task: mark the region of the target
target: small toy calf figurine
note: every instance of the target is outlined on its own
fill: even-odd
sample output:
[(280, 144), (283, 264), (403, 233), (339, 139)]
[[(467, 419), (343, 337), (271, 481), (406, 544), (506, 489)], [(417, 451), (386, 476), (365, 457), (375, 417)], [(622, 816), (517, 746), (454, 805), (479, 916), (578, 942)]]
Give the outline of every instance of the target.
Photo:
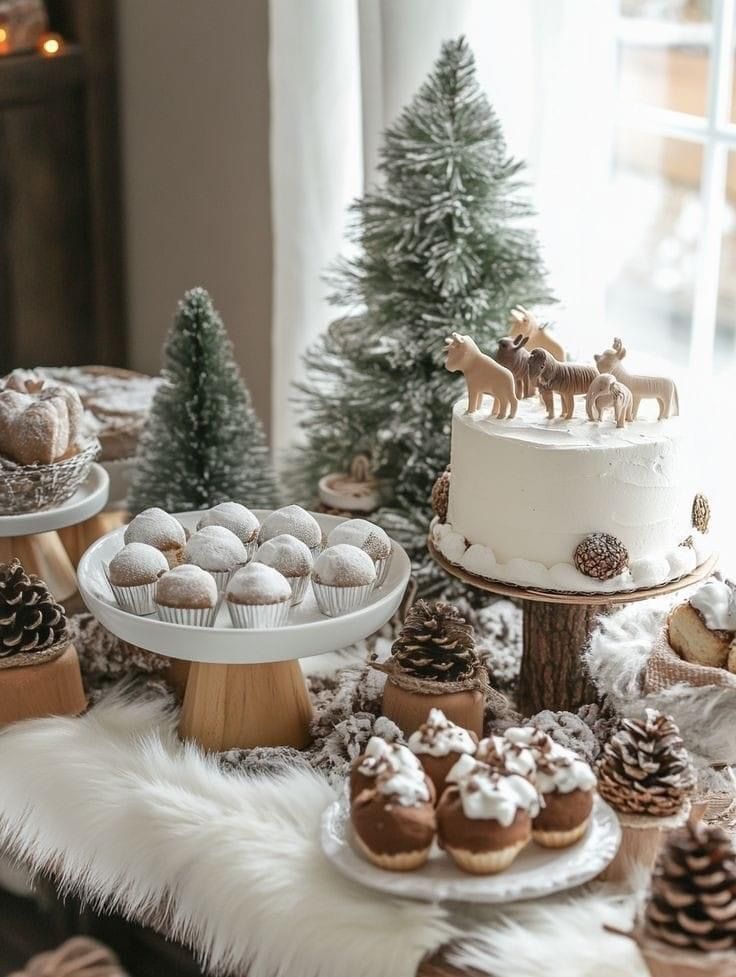
[(558, 362), (546, 349), (538, 348), (531, 351), (529, 363), (529, 373), (530, 383), (538, 382), (541, 396), (546, 408), (549, 420), (554, 418), (554, 402), (553, 393), (557, 392), (561, 399), (561, 419), (570, 419), (574, 414), (575, 396), (586, 394), (597, 374), (595, 368), (582, 364), (567, 363)]
[(529, 364), (530, 354), (528, 350), (524, 348), (528, 342), (528, 338), (518, 334), (515, 338), (505, 337), (499, 340), (496, 355), (496, 361), (511, 371), (515, 379), (515, 392), (518, 399), (528, 398), (533, 392), (534, 388), (529, 379)]
[(618, 382), (612, 374), (601, 374), (594, 379), (589, 388), (586, 397), (586, 409), (589, 421), (602, 420), (603, 410), (609, 407), (613, 408), (617, 428), (624, 428), (627, 420), (631, 420), (633, 401), (631, 391), (623, 384)]
[(599, 373), (610, 373), (622, 384), (629, 388), (633, 398), (631, 420), (636, 420), (641, 399), (657, 399), (659, 407), (659, 420), (679, 414), (679, 400), (676, 385), (670, 378), (631, 374), (623, 367), (621, 362), (627, 353), (620, 338), (614, 338), (613, 347), (593, 356)]
[(480, 408), (484, 394), (490, 394), (494, 399), (491, 415), (501, 419), (515, 417), (518, 403), (516, 395), (514, 376), (508, 369), (481, 352), (471, 336), (454, 333), (445, 340), (446, 369), (451, 372), (462, 372), (465, 378), (468, 402), (467, 413), (475, 412)]
[(531, 351), (535, 348), (546, 349), (557, 361), (564, 362), (566, 358), (565, 350), (551, 335), (548, 331), (549, 323), (540, 324), (534, 314), (528, 311), (523, 306), (519, 305), (511, 311), (512, 324), (508, 335), (513, 336), (520, 334), (528, 339), (528, 347)]

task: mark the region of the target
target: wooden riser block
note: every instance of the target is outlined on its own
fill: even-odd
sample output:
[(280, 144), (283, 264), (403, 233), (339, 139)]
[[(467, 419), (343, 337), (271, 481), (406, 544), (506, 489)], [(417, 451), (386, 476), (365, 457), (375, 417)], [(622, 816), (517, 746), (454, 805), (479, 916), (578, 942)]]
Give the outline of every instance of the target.
[(0, 727), (22, 719), (39, 718), (55, 715), (78, 715), (84, 711), (87, 705), (82, 682), (77, 653), (73, 645), (69, 645), (65, 652), (57, 659), (37, 665), (0, 669)]
[(109, 532), (123, 525), (128, 515), (123, 511), (104, 512), (90, 518), (76, 525), (67, 527), (59, 530), (59, 536), (73, 566), (77, 566), (83, 554), (91, 544)]
[(298, 660), (272, 663), (244, 665), (192, 663), (189, 674), (179, 725), (181, 738), (194, 740), (208, 750), (219, 751), (235, 748), (284, 745), (303, 749), (311, 740), (309, 729), (313, 711)]
[(479, 739), (483, 737), (484, 697), (480, 691), (469, 691), (436, 695), (428, 695), (406, 690), (387, 680), (384, 688), (382, 709), (384, 715), (397, 724), (407, 738), (425, 722), (430, 709), (435, 708), (441, 709), (450, 721), (476, 733)]
[(170, 665), (164, 676), (168, 684), (173, 687), (179, 700), (183, 701), (191, 667), (191, 662), (177, 659), (170, 659)]
[(35, 535), (0, 538), (0, 562), (6, 563), (15, 558), (19, 559), (28, 573), (36, 574), (44, 580), (57, 601), (62, 603), (77, 592), (77, 582), (74, 568), (57, 532), (53, 531)]
[(622, 824), (622, 838), (620, 847), (614, 859), (599, 877), (602, 881), (621, 883), (629, 880), (633, 871), (644, 869), (650, 872), (654, 868), (666, 831), (659, 827), (643, 828), (634, 828)]

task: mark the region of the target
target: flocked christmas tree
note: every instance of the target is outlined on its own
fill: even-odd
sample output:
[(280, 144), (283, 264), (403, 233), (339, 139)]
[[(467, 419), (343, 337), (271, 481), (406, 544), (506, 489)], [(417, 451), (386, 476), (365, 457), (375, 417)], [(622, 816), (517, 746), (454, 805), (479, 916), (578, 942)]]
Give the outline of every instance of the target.
[(233, 499), (251, 507), (271, 507), (278, 503), (278, 493), (264, 432), (236, 363), (228, 335), (207, 291), (197, 287), (185, 293), (163, 349), (162, 384), (157, 392), (139, 447), (135, 479), (127, 502), (132, 513), (157, 505), (169, 512), (195, 510)]
[(485, 351), (493, 351), (496, 339), (506, 332), (510, 309), (518, 302), (528, 306), (552, 301), (534, 232), (527, 224), (533, 210), (519, 193), (522, 164), (508, 155), (500, 124), (478, 82), (472, 52), (463, 38), (445, 43), (433, 71), (394, 125), (386, 131), (380, 161), (381, 184), (353, 205), (358, 256), (337, 266), (333, 302), (353, 309), (356, 314), (334, 323), (306, 358), (307, 382), (299, 388), (304, 405), (306, 440), (295, 456), (293, 482), (303, 500), (312, 500), (318, 479), (330, 471), (345, 471), (355, 453), (366, 452), (385, 487), (384, 505), (373, 517), (407, 546), (415, 560), (422, 590), (428, 594), (441, 579), (428, 564), (425, 547), (433, 480), (448, 464), (450, 406), (462, 391), (462, 380), (443, 369), (443, 340), (452, 330), (471, 334)]

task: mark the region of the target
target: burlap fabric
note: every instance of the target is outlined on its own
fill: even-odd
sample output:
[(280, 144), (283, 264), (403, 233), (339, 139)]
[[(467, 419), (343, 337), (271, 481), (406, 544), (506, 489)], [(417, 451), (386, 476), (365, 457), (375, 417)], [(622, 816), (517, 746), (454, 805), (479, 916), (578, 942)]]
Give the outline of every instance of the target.
[(444, 695), (467, 691), (482, 691), (486, 705), (497, 718), (511, 715), (513, 711), (510, 702), (505, 696), (490, 685), (487, 668), (480, 661), (469, 678), (452, 682), (442, 682), (435, 680), (423, 679), (407, 674), (392, 658), (384, 662), (370, 661), (371, 667), (386, 674), (391, 682), (406, 691), (429, 695)]
[(647, 661), (642, 678), (642, 690), (645, 694), (656, 693), (682, 683), (694, 687), (713, 686), (736, 689), (736, 675), (724, 669), (686, 662), (678, 656), (668, 643), (666, 626), (655, 639), (651, 653)]

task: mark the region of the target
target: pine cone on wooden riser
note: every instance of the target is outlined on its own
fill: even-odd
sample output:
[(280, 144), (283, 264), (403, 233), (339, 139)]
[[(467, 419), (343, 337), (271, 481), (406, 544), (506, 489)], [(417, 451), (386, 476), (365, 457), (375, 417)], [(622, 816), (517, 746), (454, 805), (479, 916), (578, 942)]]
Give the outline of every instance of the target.
[(693, 769), (676, 725), (672, 719), (654, 710), (648, 709), (644, 720), (623, 719), (619, 729), (605, 746), (598, 768), (598, 791), (617, 811), (625, 814), (668, 817), (680, 811), (685, 801), (694, 788), (695, 779)]
[(17, 559), (8, 564), (0, 564), (0, 658), (28, 652), (39, 651), (50, 647), (65, 637), (67, 624), (64, 608), (55, 602), (44, 581), (34, 575), (28, 575)]
[(420, 599), (409, 611), (399, 637), (392, 647), (393, 658), (404, 672), (417, 678), (453, 682), (472, 677), (478, 664), (472, 627), (453, 605), (442, 602), (430, 603)]
[(651, 935), (675, 947), (705, 951), (726, 951), (736, 949), (736, 861), (729, 837), (720, 829), (699, 824), (686, 826), (671, 835), (661, 855), (652, 879), (651, 895), (645, 911), (646, 926)]

